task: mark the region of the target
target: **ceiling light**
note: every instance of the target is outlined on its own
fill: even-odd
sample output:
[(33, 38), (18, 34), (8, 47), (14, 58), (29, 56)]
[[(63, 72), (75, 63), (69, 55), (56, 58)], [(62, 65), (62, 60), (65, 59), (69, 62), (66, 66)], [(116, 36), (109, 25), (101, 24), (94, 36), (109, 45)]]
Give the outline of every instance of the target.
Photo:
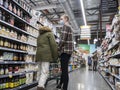
[(82, 11), (83, 18), (85, 26), (87, 26), (87, 24), (85, 12), (84, 7), (83, 0), (80, 0), (81, 7)]

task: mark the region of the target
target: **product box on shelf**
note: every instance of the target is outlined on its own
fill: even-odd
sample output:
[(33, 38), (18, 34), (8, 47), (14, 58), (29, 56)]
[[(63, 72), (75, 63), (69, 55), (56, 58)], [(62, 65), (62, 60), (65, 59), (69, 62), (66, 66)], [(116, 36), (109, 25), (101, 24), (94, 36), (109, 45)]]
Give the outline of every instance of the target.
[(116, 85), (116, 90), (120, 90), (120, 82), (117, 82)]
[(33, 82), (33, 73), (27, 73), (26, 76), (26, 84), (29, 84)]

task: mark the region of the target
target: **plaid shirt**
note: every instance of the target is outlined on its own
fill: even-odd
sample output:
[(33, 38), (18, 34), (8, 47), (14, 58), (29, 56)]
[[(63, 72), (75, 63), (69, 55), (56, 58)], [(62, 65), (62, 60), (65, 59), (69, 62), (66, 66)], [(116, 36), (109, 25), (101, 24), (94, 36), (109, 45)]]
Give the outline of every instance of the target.
[(63, 30), (61, 32), (61, 39), (59, 45), (60, 53), (63, 53), (72, 54), (73, 50), (73, 45), (72, 34), (72, 30), (70, 26), (68, 26), (64, 25), (63, 28)]

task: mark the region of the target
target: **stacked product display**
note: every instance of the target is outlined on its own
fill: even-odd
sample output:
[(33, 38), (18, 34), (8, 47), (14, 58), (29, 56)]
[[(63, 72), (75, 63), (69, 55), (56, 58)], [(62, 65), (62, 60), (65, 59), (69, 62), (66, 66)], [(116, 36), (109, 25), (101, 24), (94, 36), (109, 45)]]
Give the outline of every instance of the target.
[(117, 16), (116, 14), (112, 22), (111, 29), (110, 29), (102, 43), (101, 47), (101, 51), (98, 53), (100, 54), (99, 57), (100, 55), (99, 60), (100, 58), (99, 63), (99, 71), (104, 78), (106, 80), (113, 90), (120, 90), (120, 15), (118, 14)]
[(0, 0), (0, 90), (8, 89), (12, 89), (19, 90), (19, 89), (24, 90), (22, 89), (27, 90), (24, 88), (28, 88), (27, 89), (31, 86), (37, 85), (36, 75), (37, 73), (37, 68), (35, 68), (36, 63), (35, 62), (36, 47), (37, 45), (36, 43), (37, 37), (39, 33), (38, 29), (35, 27), (30, 23), (32, 16), (32, 9), (23, 1), (25, 0)]
[(75, 70), (83, 66), (85, 66), (85, 60), (86, 59), (82, 58), (82, 53), (81, 55), (79, 51), (74, 51), (72, 55), (71, 59), (69, 63), (69, 68), (68, 68), (70, 72)]

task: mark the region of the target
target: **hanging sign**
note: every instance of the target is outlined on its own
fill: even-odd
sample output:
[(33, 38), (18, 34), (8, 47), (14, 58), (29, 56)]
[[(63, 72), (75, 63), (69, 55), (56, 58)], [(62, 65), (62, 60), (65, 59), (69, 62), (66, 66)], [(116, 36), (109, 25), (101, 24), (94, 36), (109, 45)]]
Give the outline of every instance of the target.
[(80, 39), (83, 40), (87, 40), (91, 39), (91, 35), (90, 26), (80, 26), (81, 30)]
[(117, 12), (118, 8), (118, 0), (102, 0), (101, 3), (101, 5), (102, 13), (106, 13)]

